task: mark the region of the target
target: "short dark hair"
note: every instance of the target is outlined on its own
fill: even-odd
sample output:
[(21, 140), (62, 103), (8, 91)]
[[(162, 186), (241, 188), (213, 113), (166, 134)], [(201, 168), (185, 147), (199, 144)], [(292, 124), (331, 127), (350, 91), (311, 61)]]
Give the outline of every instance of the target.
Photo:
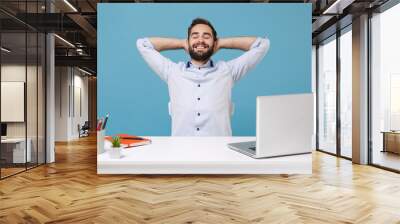
[(212, 30), (212, 32), (214, 40), (217, 40), (217, 33), (213, 26), (212, 25), (208, 20), (201, 18), (195, 18), (195, 19), (191, 21), (193, 22), (191, 24), (188, 28), (188, 39), (189, 39), (191, 31), (194, 26), (199, 24), (203, 24), (209, 26)]

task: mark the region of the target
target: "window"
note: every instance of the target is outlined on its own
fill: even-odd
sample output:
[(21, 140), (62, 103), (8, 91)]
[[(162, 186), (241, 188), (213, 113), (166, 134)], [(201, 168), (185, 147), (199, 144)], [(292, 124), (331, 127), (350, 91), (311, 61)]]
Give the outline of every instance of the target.
[(372, 152), (370, 156), (373, 164), (397, 170), (400, 170), (400, 90), (400, 65), (399, 61), (400, 55), (400, 34), (398, 31), (398, 26), (400, 19), (400, 4), (399, 4), (379, 14), (375, 14), (371, 20), (371, 38), (372, 42), (371, 57), (372, 61), (371, 82), (371, 122)]
[(318, 127), (318, 149), (332, 153), (336, 153), (336, 83), (336, 36), (334, 35), (326, 41), (319, 45), (318, 52), (318, 120), (319, 118)]
[(352, 157), (352, 35), (351, 26), (349, 26), (343, 30), (340, 39), (340, 123), (340, 141), (341, 145), (340, 150), (342, 156), (350, 158)]

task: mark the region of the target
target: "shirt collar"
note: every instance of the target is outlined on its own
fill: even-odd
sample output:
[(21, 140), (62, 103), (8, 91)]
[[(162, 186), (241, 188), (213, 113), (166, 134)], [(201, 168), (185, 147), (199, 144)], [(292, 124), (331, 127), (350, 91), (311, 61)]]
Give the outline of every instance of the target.
[(210, 68), (214, 67), (214, 64), (212, 60), (210, 59), (208, 62), (201, 66), (197, 66), (193, 64), (189, 61), (186, 63), (186, 68), (189, 68), (193, 66), (193, 67), (198, 68)]

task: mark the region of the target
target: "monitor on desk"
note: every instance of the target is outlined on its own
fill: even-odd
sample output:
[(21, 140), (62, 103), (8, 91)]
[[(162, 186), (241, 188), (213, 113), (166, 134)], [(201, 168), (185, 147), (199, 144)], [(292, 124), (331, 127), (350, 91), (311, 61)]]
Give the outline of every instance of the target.
[(7, 135), (7, 124), (5, 123), (1, 123), (1, 137), (2, 139), (6, 137)]

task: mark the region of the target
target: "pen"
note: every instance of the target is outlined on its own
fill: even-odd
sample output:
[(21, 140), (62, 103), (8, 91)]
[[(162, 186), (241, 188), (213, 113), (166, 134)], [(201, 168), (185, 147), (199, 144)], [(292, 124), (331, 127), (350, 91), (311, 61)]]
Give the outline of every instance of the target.
[(109, 117), (110, 113), (107, 113), (107, 114), (102, 127), (103, 131), (106, 127), (107, 121)]
[(98, 121), (97, 126), (97, 130), (100, 131), (101, 131), (102, 123), (102, 119), (101, 117)]

